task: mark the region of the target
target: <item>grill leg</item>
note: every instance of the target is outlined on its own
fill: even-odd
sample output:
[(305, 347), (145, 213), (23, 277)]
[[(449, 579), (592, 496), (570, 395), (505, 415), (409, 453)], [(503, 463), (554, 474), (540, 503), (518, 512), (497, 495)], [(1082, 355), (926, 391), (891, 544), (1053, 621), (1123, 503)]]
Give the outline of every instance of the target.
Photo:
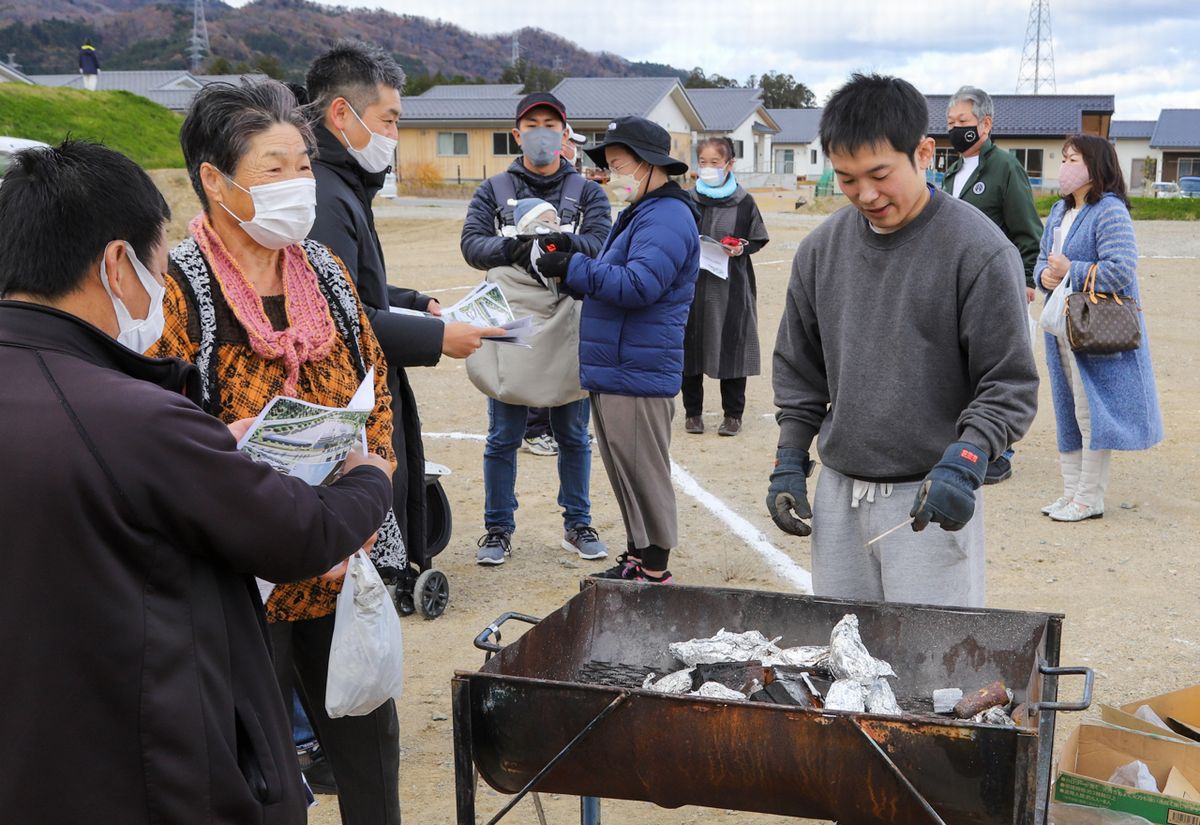
[(455, 678), (452, 682), (452, 699), (454, 762), (457, 816), (457, 825), (476, 825), (476, 811), (475, 807), (477, 780), (473, 762), (473, 752), (471, 728), (471, 711), (468, 680)]
[(593, 797), (581, 797), (581, 825), (601, 825), (601, 818), (600, 799)]

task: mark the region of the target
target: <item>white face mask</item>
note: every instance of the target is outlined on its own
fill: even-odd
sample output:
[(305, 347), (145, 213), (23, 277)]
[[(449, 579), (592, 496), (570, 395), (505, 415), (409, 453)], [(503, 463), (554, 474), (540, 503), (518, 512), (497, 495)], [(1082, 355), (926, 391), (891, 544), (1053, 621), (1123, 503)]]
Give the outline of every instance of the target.
[(101, 260), (100, 274), (102, 285), (112, 302), (118, 322), (119, 330), (117, 338), (118, 342), (140, 354), (144, 353), (161, 338), (165, 325), (163, 305), (165, 286), (159, 283), (139, 260), (129, 242), (122, 242), (131, 263), (150, 299), (147, 317), (141, 320), (134, 319), (122, 301), (114, 296), (109, 283), (105, 262)]
[(700, 181), (709, 186), (718, 186), (722, 184), (726, 177), (726, 170), (722, 167), (700, 167), (698, 170), (698, 176)]
[(229, 175), (225, 175), (226, 179), (235, 186), (251, 195), (255, 213), (251, 220), (243, 220), (222, 203), (222, 208), (238, 221), (242, 229), (259, 244), (269, 249), (281, 249), (290, 245), (299, 243), (306, 238), (315, 220), (316, 196), (316, 185), (314, 177), (301, 177), (275, 183), (252, 186), (248, 189), (239, 185)]
[(356, 149), (344, 131), (340, 131), (345, 142), (347, 150), (365, 172), (376, 173), (383, 171), (393, 164), (397, 140), (375, 132), (370, 129), (350, 104), (347, 101), (347, 106), (358, 121), (371, 135), (367, 145), (362, 149)]

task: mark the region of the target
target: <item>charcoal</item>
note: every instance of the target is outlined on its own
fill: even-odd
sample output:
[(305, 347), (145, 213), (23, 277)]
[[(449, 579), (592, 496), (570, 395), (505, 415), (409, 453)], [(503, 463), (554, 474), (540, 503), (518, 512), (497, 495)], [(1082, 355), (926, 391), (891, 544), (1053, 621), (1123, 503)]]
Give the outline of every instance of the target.
[(830, 710), (838, 710), (860, 712), (865, 711), (865, 701), (867, 690), (857, 679), (842, 679), (833, 683), (825, 696), (824, 707)]
[(829, 668), (835, 678), (839, 680), (852, 679), (864, 685), (868, 685), (883, 676), (897, 676), (888, 662), (873, 658), (863, 643), (859, 634), (858, 616), (847, 613), (832, 630), (829, 653)]
[[(806, 691), (800, 696), (794, 695), (789, 689), (788, 682), (776, 680), (753, 692), (748, 696), (752, 701), (756, 701), (782, 705), (811, 707), (811, 700)], [(804, 690), (801, 684), (799, 689)]]
[(771, 641), (757, 631), (748, 631), (744, 633), (732, 633), (721, 629), (716, 635), (705, 639), (693, 639), (689, 641), (671, 643), (668, 647), (670, 654), (684, 664), (690, 666), (702, 663), (760, 661), (765, 657), (779, 654), (780, 650), (775, 644), (779, 637)]
[(692, 675), (692, 690), (697, 690), (705, 683), (716, 682), (735, 690), (744, 691), (753, 680), (761, 684), (766, 681), (764, 668), (761, 661), (699, 663), (695, 666)]

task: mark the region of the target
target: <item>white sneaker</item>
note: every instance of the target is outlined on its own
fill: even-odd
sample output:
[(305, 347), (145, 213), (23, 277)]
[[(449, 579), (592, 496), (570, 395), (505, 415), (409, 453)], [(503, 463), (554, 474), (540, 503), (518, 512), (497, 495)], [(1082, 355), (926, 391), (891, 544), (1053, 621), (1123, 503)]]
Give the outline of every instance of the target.
[(534, 455), (541, 456), (556, 456), (558, 453), (558, 446), (552, 435), (547, 434), (531, 438), (524, 438), (523, 440), (525, 449)]
[(1078, 522), (1093, 519), (1102, 518), (1104, 514), (1103, 509), (1097, 509), (1072, 501), (1061, 508), (1050, 513), (1049, 516), (1052, 520), (1060, 522)]
[(1050, 516), (1054, 512), (1061, 509), (1071, 502), (1073, 500), (1065, 496), (1060, 496), (1057, 500), (1039, 510), (1044, 515)]

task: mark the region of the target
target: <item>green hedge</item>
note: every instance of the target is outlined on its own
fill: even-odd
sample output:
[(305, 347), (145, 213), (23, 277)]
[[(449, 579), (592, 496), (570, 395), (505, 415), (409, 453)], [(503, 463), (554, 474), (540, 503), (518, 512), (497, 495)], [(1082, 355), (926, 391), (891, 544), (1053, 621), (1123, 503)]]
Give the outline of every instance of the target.
[(24, 138), (57, 144), (67, 137), (95, 140), (123, 153), (145, 168), (180, 168), (184, 165), (179, 143), (181, 116), (140, 96), (121, 91), (89, 92), (85, 90), (4, 83), (0, 85), (0, 136)]
[[(1200, 198), (1176, 198), (1175, 199), (1135, 197), (1130, 199), (1132, 206), (1131, 215), (1134, 220), (1200, 220)], [(1037, 196), (1035, 200), (1039, 214), (1044, 218), (1048, 215), (1052, 207), (1060, 198), (1056, 195)]]

